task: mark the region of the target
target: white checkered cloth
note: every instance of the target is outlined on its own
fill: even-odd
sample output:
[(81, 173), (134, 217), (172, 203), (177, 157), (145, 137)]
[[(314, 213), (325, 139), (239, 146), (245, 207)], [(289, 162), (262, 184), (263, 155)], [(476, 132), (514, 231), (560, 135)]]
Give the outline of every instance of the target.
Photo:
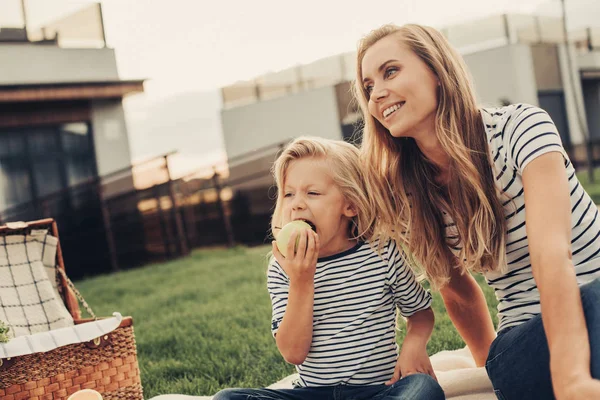
[(112, 317), (100, 320), (88, 322), (78, 325), (25, 336), (20, 336), (11, 340), (5, 344), (0, 344), (0, 358), (16, 357), (35, 353), (46, 352), (66, 345), (90, 341), (101, 336), (109, 333), (116, 329), (122, 321), (122, 317), (120, 313), (115, 312)]
[(46, 231), (34, 231), (29, 235), (14, 235), (0, 236), (0, 319), (9, 325), (11, 329), (9, 333), (10, 337), (15, 337), (73, 326), (73, 320), (57, 291), (56, 280), (56, 252), (58, 239), (46, 233)]

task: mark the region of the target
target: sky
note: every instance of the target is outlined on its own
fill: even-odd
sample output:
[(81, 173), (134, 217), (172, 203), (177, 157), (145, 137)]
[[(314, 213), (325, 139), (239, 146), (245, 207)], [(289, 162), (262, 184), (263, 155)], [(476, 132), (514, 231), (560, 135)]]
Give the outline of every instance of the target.
[[(108, 47), (115, 48), (119, 74), (122, 79), (146, 79), (144, 93), (126, 98), (125, 105), (133, 160), (175, 149), (179, 149), (190, 164), (208, 163), (223, 156), (223, 144), (220, 131), (220, 87), (299, 64), (355, 49), (358, 39), (372, 29), (386, 23), (400, 24), (414, 22), (441, 27), (505, 12), (558, 14), (561, 2), (554, 0), (306, 0), (301, 1), (265, 0), (101, 0)], [(590, 23), (600, 15), (599, 0), (567, 0), (567, 11), (576, 16), (571, 22)], [(31, 9), (43, 10), (42, 15), (50, 15), (52, 9), (75, 7), (91, 1), (47, 0), (27, 0)], [(18, 4), (18, 0), (0, 0)], [(590, 7), (599, 13), (587, 13)], [(179, 107), (185, 101), (187, 106)]]

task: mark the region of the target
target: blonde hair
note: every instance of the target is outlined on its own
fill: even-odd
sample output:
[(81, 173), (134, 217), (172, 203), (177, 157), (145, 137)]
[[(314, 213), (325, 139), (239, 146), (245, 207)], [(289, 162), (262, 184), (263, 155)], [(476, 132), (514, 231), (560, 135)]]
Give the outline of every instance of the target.
[(274, 232), (277, 228), (281, 228), (282, 220), (282, 201), (284, 197), (284, 183), (287, 171), (291, 162), (306, 158), (314, 158), (323, 159), (330, 168), (332, 178), (344, 197), (354, 208), (356, 216), (352, 217), (348, 232), (349, 238), (365, 240), (370, 238), (373, 233), (375, 217), (374, 206), (366, 194), (366, 184), (362, 170), (359, 150), (353, 145), (340, 140), (333, 140), (316, 137), (299, 137), (288, 144), (279, 156), (272, 167), (272, 171), (277, 187), (277, 198), (271, 221), (271, 231)]
[[(402, 26), (386, 25), (371, 32), (359, 42), (357, 54), (357, 77), (354, 87), (355, 96), (361, 107), (364, 119), (363, 139), (361, 153), (369, 189), (380, 218), (378, 233), (385, 237), (392, 237), (402, 244), (420, 264), (434, 287), (440, 288), (448, 281), (451, 267), (460, 267), (462, 272), (504, 269), (505, 265), (505, 240), (506, 224), (503, 210), (494, 181), (493, 170), (482, 120), (477, 107), (470, 76), (462, 58), (451, 46), (441, 33), (430, 27), (411, 24)], [(426, 64), (440, 82), (435, 120), (435, 135), (450, 159), (449, 182), (445, 188), (435, 182), (440, 169), (423, 155), (413, 138), (395, 138), (368, 112), (368, 95), (362, 84), (362, 61), (368, 49), (378, 41), (393, 34)], [(444, 213), (448, 213), (456, 225), (457, 237), (452, 240), (446, 239)], [(449, 248), (461, 246), (456, 257)]]

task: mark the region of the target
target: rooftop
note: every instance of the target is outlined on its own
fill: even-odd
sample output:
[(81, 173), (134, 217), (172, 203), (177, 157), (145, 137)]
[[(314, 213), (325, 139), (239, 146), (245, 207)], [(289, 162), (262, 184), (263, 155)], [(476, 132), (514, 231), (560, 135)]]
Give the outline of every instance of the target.
[(24, 0), (2, 0), (0, 16), (0, 45), (7, 44), (30, 44), (49, 45), (67, 48), (104, 48), (106, 44), (101, 3), (60, 3), (56, 2)]

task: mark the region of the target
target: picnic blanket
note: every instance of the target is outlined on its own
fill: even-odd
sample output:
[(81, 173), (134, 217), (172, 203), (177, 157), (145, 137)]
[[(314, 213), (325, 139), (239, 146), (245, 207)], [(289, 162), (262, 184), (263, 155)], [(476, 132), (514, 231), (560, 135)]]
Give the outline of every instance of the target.
[(112, 317), (43, 332), (39, 332), (31, 335), (22, 335), (10, 340), (7, 344), (0, 343), (0, 358), (11, 358), (36, 353), (47, 352), (66, 345), (77, 343), (83, 343), (94, 339), (109, 333), (118, 328), (122, 320), (121, 313), (115, 312)]
[[(491, 383), (484, 368), (476, 366), (471, 354), (467, 347), (462, 349), (451, 351), (443, 351), (431, 356), (431, 361), (440, 384), (444, 390), (448, 400), (495, 400), (496, 397), (493, 391)], [(191, 396), (172, 394), (155, 396), (151, 400), (210, 400), (213, 396)], [(293, 374), (269, 386), (269, 388), (291, 388), (293, 380), (298, 376)]]
[(58, 239), (43, 230), (34, 230), (28, 235), (16, 235), (0, 236), (0, 320), (11, 326), (10, 337), (25, 336), (67, 327), (73, 326), (73, 319), (64, 304), (58, 291), (56, 280), (56, 256)]

